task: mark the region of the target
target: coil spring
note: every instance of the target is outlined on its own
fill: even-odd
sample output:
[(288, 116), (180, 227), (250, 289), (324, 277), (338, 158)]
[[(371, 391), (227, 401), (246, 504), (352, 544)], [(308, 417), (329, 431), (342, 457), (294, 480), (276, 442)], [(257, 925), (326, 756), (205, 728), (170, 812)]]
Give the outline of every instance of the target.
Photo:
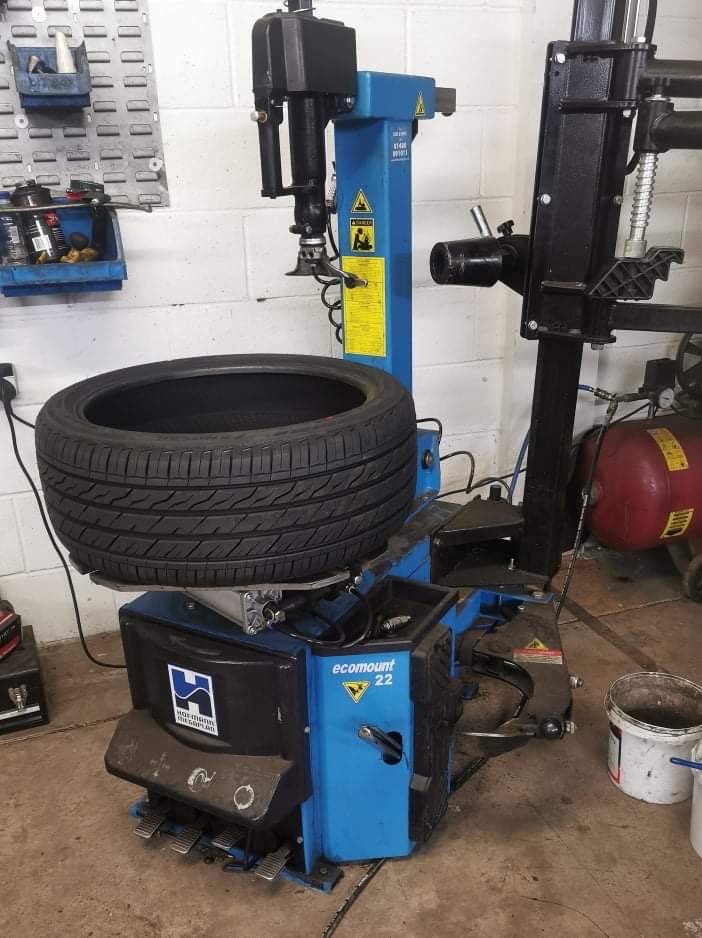
[(650, 220), (655, 189), (655, 182), (658, 166), (658, 153), (646, 153), (641, 155), (638, 168), (633, 199), (631, 215), (631, 228), (646, 229)]

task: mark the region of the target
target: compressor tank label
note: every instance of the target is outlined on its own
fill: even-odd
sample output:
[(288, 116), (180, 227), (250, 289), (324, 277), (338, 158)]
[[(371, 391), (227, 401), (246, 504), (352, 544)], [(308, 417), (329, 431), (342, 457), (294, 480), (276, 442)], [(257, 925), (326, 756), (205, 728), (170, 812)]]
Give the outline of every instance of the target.
[(175, 722), (186, 727), (217, 736), (218, 728), (214, 698), (212, 676), (206, 675), (168, 664), (168, 668)]
[(647, 432), (655, 441), (662, 453), (669, 471), (672, 472), (686, 470), (690, 467), (684, 450), (679, 441), (669, 429), (665, 428), (649, 429)]
[(675, 511), (670, 513), (668, 521), (662, 535), (663, 538), (667, 538), (678, 537), (686, 533), (694, 517), (695, 510), (691, 508), (689, 509)]
[(382, 358), (386, 357), (385, 282), (385, 258), (379, 257), (348, 256), (343, 258), (343, 269), (368, 282), (366, 287), (359, 286), (352, 288), (344, 287), (344, 312), (343, 323), (344, 349), (347, 354)]

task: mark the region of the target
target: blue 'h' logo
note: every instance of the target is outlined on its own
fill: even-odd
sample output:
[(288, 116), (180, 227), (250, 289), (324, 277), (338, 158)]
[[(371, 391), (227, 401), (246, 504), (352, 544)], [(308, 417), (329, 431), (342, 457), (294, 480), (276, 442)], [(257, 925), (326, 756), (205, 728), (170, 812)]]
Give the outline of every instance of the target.
[(209, 717), (213, 717), (213, 708), (211, 680), (208, 676), (186, 671), (169, 665), (175, 704), (180, 709), (192, 712), (192, 705), (196, 705), (200, 715)]

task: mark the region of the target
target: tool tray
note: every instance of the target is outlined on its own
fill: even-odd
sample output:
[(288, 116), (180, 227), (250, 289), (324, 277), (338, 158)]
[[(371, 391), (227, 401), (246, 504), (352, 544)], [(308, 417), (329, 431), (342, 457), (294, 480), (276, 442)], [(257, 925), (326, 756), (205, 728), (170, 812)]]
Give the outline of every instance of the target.
[(8, 42), (8, 47), (14, 72), (15, 82), (22, 107), (26, 109), (69, 108), (86, 108), (90, 106), (91, 79), (85, 42), (71, 50), (77, 70), (75, 74), (51, 74), (28, 72), (28, 63), (31, 56), (36, 56), (53, 69), (57, 68), (56, 48), (49, 46), (18, 46)]
[[(121, 290), (123, 281), (127, 278), (127, 269), (117, 216), (114, 210), (107, 209), (108, 214), (103, 260), (71, 264), (65, 263), (55, 263), (40, 265), (8, 265), (0, 267), (0, 288), (5, 297), (17, 297), (69, 293), (116, 291)], [(57, 212), (67, 243), (72, 233), (80, 232), (92, 240), (93, 216), (90, 206), (61, 210), (60, 203), (66, 204), (66, 200), (56, 200), (52, 208)]]

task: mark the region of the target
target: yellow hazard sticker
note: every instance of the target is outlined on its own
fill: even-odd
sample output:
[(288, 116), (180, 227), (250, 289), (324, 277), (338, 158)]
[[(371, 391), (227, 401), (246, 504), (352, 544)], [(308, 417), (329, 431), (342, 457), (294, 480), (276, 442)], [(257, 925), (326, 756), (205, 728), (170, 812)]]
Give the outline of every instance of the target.
[(363, 189), (359, 189), (358, 193), (353, 203), (352, 208), (352, 213), (365, 213), (369, 214), (373, 212), (371, 205)]
[(350, 220), (350, 242), (352, 251), (360, 253), (374, 253), (376, 248), (375, 233), (375, 222), (373, 218), (364, 218), (352, 217)]
[(695, 513), (695, 509), (691, 508), (675, 511), (670, 513), (666, 526), (662, 534), (662, 538), (669, 538), (678, 537), (686, 533), (692, 522)]
[(526, 646), (528, 649), (543, 650), (547, 650), (547, 646), (537, 638), (535, 638)]
[(359, 702), (370, 685), (370, 682), (366, 681), (358, 681), (356, 682), (351, 681), (347, 682), (343, 682), (343, 686), (355, 704)]
[(420, 91), (417, 96), (415, 111), (415, 117), (417, 118), (426, 117), (426, 108), (423, 95)]
[(673, 433), (668, 428), (657, 428), (646, 431), (653, 438), (660, 449), (666, 462), (669, 471), (672, 472), (687, 470), (689, 466), (685, 451), (680, 443)]
[(367, 282), (367, 286), (344, 287), (344, 308), (343, 323), (344, 349), (347, 354), (384, 358), (386, 353), (385, 286), (385, 260), (381, 257), (348, 256), (343, 258), (343, 268), (345, 272), (355, 274), (358, 278)]

